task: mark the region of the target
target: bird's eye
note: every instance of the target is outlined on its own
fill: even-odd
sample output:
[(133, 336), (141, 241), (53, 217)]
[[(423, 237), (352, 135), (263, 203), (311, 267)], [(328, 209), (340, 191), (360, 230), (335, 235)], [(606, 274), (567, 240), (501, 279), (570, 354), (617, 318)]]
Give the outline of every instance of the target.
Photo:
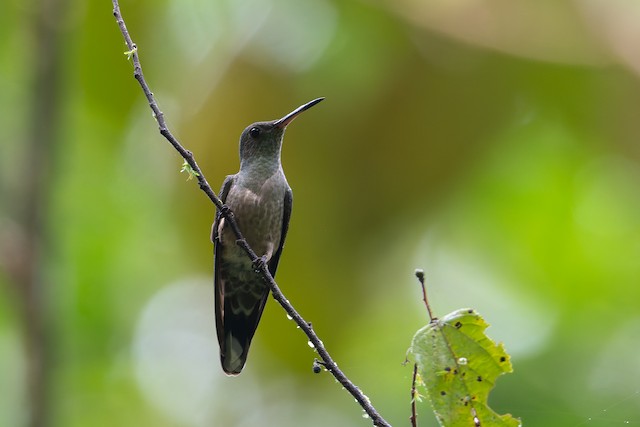
[(249, 130), (249, 133), (252, 138), (257, 138), (260, 134), (260, 129), (256, 127), (254, 127)]

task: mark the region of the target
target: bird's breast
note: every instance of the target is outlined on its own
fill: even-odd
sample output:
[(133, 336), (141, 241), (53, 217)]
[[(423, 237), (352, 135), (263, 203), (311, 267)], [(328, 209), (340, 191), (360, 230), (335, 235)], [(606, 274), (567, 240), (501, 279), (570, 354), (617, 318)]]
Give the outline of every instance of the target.
[[(236, 184), (230, 189), (225, 202), (233, 212), (239, 227), (248, 243), (258, 256), (266, 256), (269, 260), (279, 246), (281, 237), (284, 205), (284, 195), (287, 187), (286, 180), (268, 179), (261, 185), (247, 186), (240, 182)], [(235, 245), (235, 236), (231, 230), (223, 225), (224, 229), (222, 231), (223, 243), (233, 242)]]

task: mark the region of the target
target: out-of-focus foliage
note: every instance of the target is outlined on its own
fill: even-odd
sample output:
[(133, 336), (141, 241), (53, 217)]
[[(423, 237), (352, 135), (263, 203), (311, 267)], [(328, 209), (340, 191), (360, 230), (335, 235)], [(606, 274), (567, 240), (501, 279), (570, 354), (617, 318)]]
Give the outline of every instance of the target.
[(472, 309), (459, 309), (439, 319), (433, 319), (425, 326), (418, 330), (414, 336), (409, 351), (416, 362), (421, 385), (425, 388), (427, 396), (441, 426), (446, 427), (467, 427), (473, 425), (479, 425), (487, 427), (517, 427), (522, 424), (510, 414), (499, 415), (488, 406), (489, 395), (500, 375), (513, 371), (509, 356), (502, 343), (497, 345), (484, 333), (489, 324)]
[[(640, 422), (639, 365), (636, 355), (640, 350), (640, 124), (639, 1), (596, 0), (508, 2), (468, 1), (192, 0), (172, 1), (121, 1), (122, 11), (139, 51), (147, 78), (175, 135), (194, 153), (208, 181), (215, 186), (238, 168), (237, 140), (242, 129), (253, 121), (274, 119), (316, 96), (328, 98), (287, 129), (282, 160), (295, 200), (289, 236), (276, 279), (286, 295), (311, 322), (340, 365), (392, 424), (407, 425), (411, 371), (402, 365), (407, 341), (426, 319), (411, 272), (423, 266), (438, 313), (470, 305), (491, 319), (490, 335), (508, 347), (517, 372), (502, 379), (488, 403), (499, 413), (514, 412), (530, 427), (604, 426)], [(4, 1), (0, 21), (0, 425), (23, 425), (32, 408), (26, 383), (30, 362), (24, 318), (29, 314), (12, 269), (23, 260), (25, 188), (34, 165), (27, 141), (40, 125), (33, 112), (45, 96), (34, 82), (44, 40), (52, 40), (33, 23), (44, 13), (47, 29), (57, 32), (56, 74), (48, 77), (55, 88), (56, 131), (46, 136), (48, 179), (40, 183), (37, 269), (42, 285), (35, 300), (42, 304), (47, 346), (46, 418), (51, 426), (152, 425), (156, 426), (369, 425), (353, 402), (329, 376), (310, 373), (314, 356), (303, 336), (273, 302), (268, 304), (245, 372), (238, 378), (225, 378), (219, 367), (213, 322), (212, 251), (209, 234), (214, 209), (194, 183), (179, 173), (182, 161), (161, 137), (137, 83), (107, 0)], [(426, 410), (420, 420), (435, 423)], [(47, 15), (53, 7), (61, 17)]]

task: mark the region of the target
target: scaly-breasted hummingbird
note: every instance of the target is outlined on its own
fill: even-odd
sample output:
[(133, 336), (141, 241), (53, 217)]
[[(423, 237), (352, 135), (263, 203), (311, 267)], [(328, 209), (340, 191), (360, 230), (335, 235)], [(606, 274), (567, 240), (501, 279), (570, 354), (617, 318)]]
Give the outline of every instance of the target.
[[(248, 244), (267, 266), (272, 276), (275, 276), (288, 228), (292, 206), (292, 191), (287, 182), (281, 163), (281, 149), (285, 128), (297, 115), (315, 105), (325, 98), (319, 98), (305, 104), (278, 120), (254, 123), (243, 131), (240, 138), (240, 169), (238, 173), (226, 177), (220, 192), (220, 198), (233, 212), (237, 223)], [(227, 375), (238, 375), (245, 365), (251, 341), (260, 320), (269, 292), (269, 287), (255, 270), (253, 264), (246, 254), (236, 243), (236, 236), (218, 211), (212, 229), (212, 237), (215, 253), (214, 261), (215, 305), (216, 326), (222, 367)]]

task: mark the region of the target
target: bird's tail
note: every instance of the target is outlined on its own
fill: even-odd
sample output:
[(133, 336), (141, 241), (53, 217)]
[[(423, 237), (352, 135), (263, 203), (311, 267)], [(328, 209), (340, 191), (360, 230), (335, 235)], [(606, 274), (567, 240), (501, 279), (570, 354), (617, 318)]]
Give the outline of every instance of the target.
[(256, 330), (263, 311), (269, 293), (269, 289), (260, 277), (252, 271), (250, 277), (241, 278), (226, 274), (223, 268), (216, 272), (216, 323), (220, 352), (221, 365), (226, 374), (234, 376), (240, 374), (246, 362), (251, 342)]

